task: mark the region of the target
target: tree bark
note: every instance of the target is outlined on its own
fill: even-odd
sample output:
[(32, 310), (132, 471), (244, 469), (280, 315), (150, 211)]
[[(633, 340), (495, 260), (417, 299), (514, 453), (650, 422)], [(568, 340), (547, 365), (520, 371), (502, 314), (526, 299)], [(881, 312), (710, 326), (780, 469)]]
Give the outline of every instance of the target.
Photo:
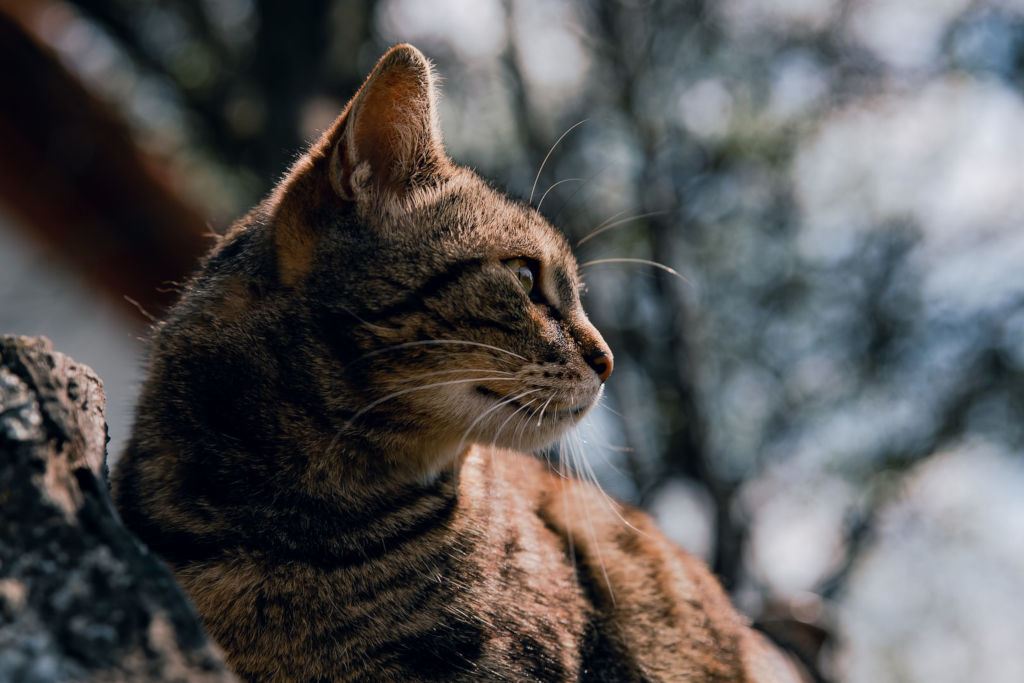
[(235, 681), (204, 632), (193, 608), (164, 565), (122, 526), (111, 504), (106, 483), (104, 397), (101, 380), (90, 369), (55, 351), (46, 338), (0, 336), (0, 680), (34, 682), (72, 680), (135, 681)]

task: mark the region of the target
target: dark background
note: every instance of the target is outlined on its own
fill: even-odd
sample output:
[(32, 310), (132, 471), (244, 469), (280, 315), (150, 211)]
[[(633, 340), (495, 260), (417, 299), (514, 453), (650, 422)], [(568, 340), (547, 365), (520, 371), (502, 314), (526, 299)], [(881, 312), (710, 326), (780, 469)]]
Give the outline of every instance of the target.
[(610, 492), (650, 509), (670, 535), (708, 560), (743, 609), (776, 639), (802, 655), (822, 679), (849, 681), (1024, 681), (1024, 590), (1024, 381), (1024, 3), (1014, 0), (458, 1), (207, 0), (195, 2), (1, 0), (0, 22), (0, 332), (50, 335), (58, 348), (95, 367), (108, 384), (113, 458), (129, 428), (146, 320), (140, 309), (157, 316), (210, 239), (267, 192), (305, 144), (333, 120), (380, 54), (394, 42), (411, 41), (433, 59), (443, 80), (442, 121), (451, 155), (520, 197), (529, 197), (541, 160), (569, 128), (541, 171), (533, 203), (573, 238), (581, 262), (651, 258), (683, 275), (629, 261), (587, 265), (585, 305), (617, 355), (605, 405), (581, 430), (590, 464)]

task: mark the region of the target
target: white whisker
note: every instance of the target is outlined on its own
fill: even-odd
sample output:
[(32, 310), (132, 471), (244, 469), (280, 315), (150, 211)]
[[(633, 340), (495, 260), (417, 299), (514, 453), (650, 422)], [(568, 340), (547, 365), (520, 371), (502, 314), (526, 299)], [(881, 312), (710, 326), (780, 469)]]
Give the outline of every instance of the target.
[(548, 401), (544, 405), (541, 410), (537, 422), (537, 427), (541, 427), (545, 410), (551, 402), (553, 400), (554, 396), (548, 398)]
[(649, 212), (632, 216), (618, 220), (613, 219), (626, 212), (622, 211), (615, 215), (598, 226), (575, 244), (577, 248), (592, 238), (604, 232), (620, 225), (645, 218), (664, 214), (664, 211)]
[(455, 452), (461, 453), (466, 439), (472, 431), (475, 426), (488, 415), (501, 408), (506, 405), (512, 404), (521, 398), (537, 392), (541, 389), (534, 389), (503, 400), (485, 411), (474, 420), (467, 429), (460, 440)]
[(549, 188), (544, 192), (535, 209), (539, 212), (544, 201), (548, 194), (556, 187), (564, 183), (569, 182), (576, 181), (580, 182), (584, 180), (583, 178), (568, 178), (556, 182), (549, 186)]
[(515, 375), (516, 373), (508, 371), (486, 368), (459, 368), (455, 369), (450, 369), (427, 372), (409, 376), (396, 378), (393, 383), (409, 382), (419, 380), (427, 377), (444, 375), (448, 374), (471, 373), (485, 373), (509, 376)]
[(603, 166), (593, 174), (586, 178), (580, 186), (570, 194), (563, 205), (553, 217), (551, 222), (557, 224), (558, 219), (563, 211), (570, 205), (572, 201), (589, 183), (606, 170), (612, 166), (611, 161)]
[(499, 427), (491, 441), (492, 444), (497, 445), (498, 438), (505, 427), (520, 411), (526, 409), (534, 403), (538, 399), (532, 399), (523, 405), (506, 418), (504, 422)]
[(613, 514), (626, 526), (642, 535), (647, 536), (648, 534), (631, 523), (622, 515), (617, 502), (606, 493), (590, 463), (583, 451), (583, 445), (582, 438), (579, 433), (574, 431), (573, 434), (576, 438), (579, 446), (580, 456), (579, 461), (582, 462), (582, 470), (579, 472), (580, 476), (591, 482), (598, 492), (605, 506)]
[(522, 441), (526, 428), (532, 421), (534, 416), (540, 412), (541, 408), (538, 408), (529, 413), (526, 419), (523, 420), (513, 441), (517, 444), (517, 448), (521, 447)]
[(586, 236), (577, 243), (577, 246), (590, 237), (595, 231), (600, 230), (606, 225), (617, 219), (627, 212), (627, 210), (622, 210), (613, 214), (601, 222)]
[(346, 367), (355, 363), (371, 357), (394, 351), (412, 347), (432, 345), (464, 345), (488, 349), (500, 352), (516, 358), (525, 362), (529, 362), (527, 358), (503, 348), (485, 343), (463, 340), (439, 339), (441, 340), (422, 340), (403, 343), (375, 350), (367, 353), (349, 362)]
[(625, 421), (626, 417), (623, 413), (612, 408), (608, 404), (607, 395), (602, 394), (598, 399), (598, 403), (603, 409), (607, 410)]
[(535, 178), (528, 201), (528, 204), (532, 204), (532, 199), (534, 195), (539, 178), (548, 160), (555, 149), (562, 140), (573, 130), (587, 121), (589, 119), (583, 119), (566, 130), (553, 144), (544, 158)]
[[(612, 605), (616, 606), (616, 600), (606, 565), (604, 561), (600, 542), (597, 536), (592, 517), (588, 514), (586, 501), (577, 496), (576, 498), (577, 508), (581, 515), (584, 526), (585, 533), (590, 537), (590, 542), (594, 549), (595, 554), (611, 599)], [(570, 454), (574, 470), (579, 471), (580, 467), (579, 463), (580, 453), (578, 449), (570, 447)]]
[[(567, 541), (569, 553), (575, 575), (578, 573), (575, 544), (575, 540), (573, 534), (571, 525), (566, 522)], [(569, 515), (569, 504), (567, 487), (568, 481), (567, 477), (562, 477), (560, 483), (563, 505), (563, 515), (568, 523)], [(564, 447), (565, 437), (560, 440), (559, 459), (562, 460)]]
[(580, 268), (583, 268), (595, 265), (613, 263), (635, 263), (649, 265), (660, 269), (678, 278), (685, 283), (692, 285), (692, 282), (670, 267), (652, 260), (636, 258), (607, 258), (590, 261), (580, 264)]
[(387, 332), (396, 332), (400, 328), (391, 328), (368, 322), (353, 311), (346, 307), (338, 305), (338, 308), (351, 316), (364, 325), (368, 327)]
[(387, 401), (412, 392), (445, 386), (474, 382), (489, 381), (520, 381), (515, 377), (480, 377), (476, 378), (466, 378), (433, 383), (406, 389), (389, 394), (372, 402), (360, 410), (356, 412), (348, 422), (348, 426), (352, 426), (357, 419), (370, 410)]

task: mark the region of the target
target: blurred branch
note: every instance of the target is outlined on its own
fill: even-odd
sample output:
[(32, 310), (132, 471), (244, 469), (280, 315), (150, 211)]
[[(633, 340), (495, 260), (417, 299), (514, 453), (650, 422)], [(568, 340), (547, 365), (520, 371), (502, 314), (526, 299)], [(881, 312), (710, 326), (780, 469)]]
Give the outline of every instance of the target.
[[(298, 131), (302, 108), (319, 83), (328, 41), (330, 0), (314, 0), (291, 4), (260, 0), (255, 2), (258, 19), (253, 52), (234, 59), (220, 42), (201, 7), (186, 3), (174, 8), (197, 40), (221, 63), (212, 69), (214, 81), (201, 88), (185, 87), (174, 72), (143, 39), (136, 24), (139, 18), (115, 0), (72, 0), (77, 7), (111, 33), (138, 64), (173, 83), (187, 110), (198, 123), (201, 140), (226, 165), (243, 165), (251, 168), (266, 189), (287, 169), (295, 149), (303, 144)], [(254, 130), (238, 130), (231, 122), (229, 111), (232, 101), (239, 97), (254, 99), (254, 105), (262, 109), (262, 125)]]
[[(665, 329), (656, 335), (625, 334), (621, 337), (630, 356), (639, 358), (659, 376), (669, 380), (673, 398), (667, 422), (672, 428), (666, 439), (666, 449), (659, 461), (663, 470), (650, 479), (656, 482), (673, 475), (684, 475), (703, 484), (713, 499), (715, 510), (715, 552), (711, 566), (727, 588), (735, 586), (742, 571), (742, 549), (747, 531), (734, 517), (734, 498), (739, 485), (721, 478), (708, 461), (703, 420), (693, 379), (692, 350), (687, 333), (685, 299), (665, 273), (658, 272), (656, 278), (660, 301), (667, 305), (661, 316)], [(660, 181), (657, 154), (662, 141), (654, 123), (645, 117), (634, 97), (636, 80), (647, 66), (644, 62), (650, 58), (653, 40), (652, 30), (643, 23), (651, 19), (643, 15), (629, 17), (623, 5), (613, 2), (599, 2), (596, 11), (595, 44), (602, 48), (599, 53), (606, 71), (616, 74), (616, 106), (629, 116), (642, 142), (641, 198), (646, 201), (646, 190)], [(672, 241), (680, 239), (681, 228), (668, 214), (652, 216), (645, 224), (654, 255), (673, 253)], [(623, 45), (625, 22), (639, 22), (644, 28), (644, 42)], [(697, 19), (705, 12), (702, 1), (673, 6), (675, 12)], [(643, 204), (640, 211), (663, 211), (668, 207)], [(686, 25), (682, 20), (672, 25)]]
[[(144, 70), (148, 71), (175, 85), (189, 113), (200, 125), (199, 133), (204, 143), (214, 151), (214, 155), (231, 163), (243, 161), (237, 143), (224, 115), (228, 90), (223, 83), (217, 83), (199, 93), (182, 88), (176, 76), (161, 59), (157, 57), (143, 41), (132, 21), (133, 15), (115, 0), (69, 0), (88, 17), (109, 32), (133, 61)], [(203, 12), (193, 7), (188, 16), (193, 19)], [(210, 40), (212, 36), (207, 32), (204, 37)], [(217, 53), (223, 55), (223, 50), (217, 49)]]
[(539, 160), (546, 156), (548, 145), (545, 141), (545, 137), (536, 124), (536, 117), (532, 110), (529, 93), (521, 66), (522, 62), (514, 13), (514, 0), (503, 0), (505, 23), (505, 46), (501, 54), (501, 61), (507, 74), (511, 91), (510, 96), (513, 118), (531, 158)]
[[(910, 449), (893, 450), (872, 462), (872, 471), (879, 473), (871, 486), (868, 503), (848, 519), (846, 527), (844, 560), (830, 575), (822, 580), (814, 591), (826, 599), (836, 601), (841, 598), (857, 565), (874, 540), (881, 517), (887, 509), (903, 492), (903, 483), (911, 470), (963, 437), (969, 416), (977, 401), (1003, 387), (1010, 387), (1024, 394), (1024, 372), (1008, 363), (996, 349), (988, 349), (980, 353), (971, 369), (963, 374), (971, 379), (958, 386), (957, 393), (945, 400), (936, 421), (940, 428)], [(989, 339), (999, 338), (994, 332), (984, 336)]]
[(261, 88), (266, 110), (266, 125), (260, 133), (262, 152), (256, 165), (268, 189), (292, 162), (297, 147), (304, 143), (299, 134), (299, 122), (303, 106), (313, 93), (319, 77), (318, 65), (322, 64), (328, 42), (330, 0), (309, 0), (299, 3), (284, 3), (273, 0), (256, 0), (260, 22), (254, 43), (259, 46), (253, 61), (255, 80)]

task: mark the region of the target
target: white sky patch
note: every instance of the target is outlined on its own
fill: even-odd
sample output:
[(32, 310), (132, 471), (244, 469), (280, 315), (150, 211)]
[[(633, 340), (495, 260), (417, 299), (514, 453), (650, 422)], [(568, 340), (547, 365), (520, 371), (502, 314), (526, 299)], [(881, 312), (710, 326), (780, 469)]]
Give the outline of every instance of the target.
[(886, 680), (945, 682), (978, 681), (1009, 683), (1024, 680), (1024, 653), (1019, 644), (1019, 616), (1024, 609), (1024, 591), (1019, 590), (1024, 567), (1024, 466), (1019, 457), (986, 442), (973, 442), (934, 457), (920, 467), (907, 484), (902, 499), (883, 513), (875, 549), (856, 569), (839, 617), (845, 634), (839, 658), (846, 682), (856, 683)]
[(111, 439), (107, 446), (108, 464), (112, 466), (121, 453), (129, 435), (140, 378), (145, 343), (139, 337), (145, 333), (141, 326), (132, 326), (124, 312), (132, 306), (128, 302), (112, 303), (92, 290), (51, 252), (26, 239), (24, 231), (18, 229), (13, 218), (0, 211), (0, 319), (3, 333), (32, 336), (43, 335), (51, 340), (55, 349), (92, 368), (103, 381), (106, 404), (105, 414)]
[(496, 57), (504, 47), (504, 12), (499, 0), (475, 0), (471, 2), (460, 0), (434, 0), (430, 2), (419, 0), (388, 0), (379, 11), (377, 24), (388, 41), (422, 42), (428, 44), (438, 41), (448, 44), (466, 61), (490, 57)]
[(688, 552), (707, 561), (711, 559), (714, 548), (713, 531), (714, 527), (713, 502), (707, 492), (695, 484), (681, 480), (670, 480), (657, 491), (652, 500), (649, 509), (651, 514), (667, 537)]
[[(1020, 263), (1020, 232), (1024, 217), (1024, 105), (1017, 94), (997, 83), (945, 78), (910, 94), (894, 94), (856, 104), (834, 115), (798, 149), (791, 172), (803, 219), (799, 247), (804, 257), (826, 262), (850, 256), (859, 233), (910, 218), (923, 233), (922, 254), (928, 275), (927, 290), (937, 297), (953, 297), (952, 304), (972, 305), (992, 293), (992, 288), (1017, 291), (1024, 283), (1012, 259), (998, 256), (1012, 252)], [(978, 265), (991, 258), (986, 276), (978, 272)]]
[(797, 472), (778, 467), (762, 478), (747, 485), (741, 496), (746, 508), (757, 511), (750, 529), (750, 558), (753, 573), (777, 590), (789, 596), (810, 590), (836, 566), (841, 557), (842, 541), (840, 530), (852, 495), (848, 486), (839, 480), (819, 475), (800, 476)]
[(798, 52), (781, 59), (773, 72), (770, 98), (765, 112), (777, 121), (785, 121), (805, 113), (807, 109), (821, 101), (827, 93), (829, 82), (822, 66), (809, 55)]
[(836, 16), (839, 3), (837, 0), (725, 0), (717, 4), (719, 11), (728, 24), (734, 31), (744, 33), (757, 31), (766, 27), (775, 29), (798, 28), (813, 30), (821, 30)]
[(910, 440), (929, 429), (930, 405), (923, 401), (915, 401), (885, 389), (875, 390), (863, 390), (854, 400), (845, 403), (838, 409), (827, 413), (815, 420), (801, 432), (799, 439), (792, 447), (791, 463), (794, 467), (825, 468), (831, 462), (854, 462), (884, 450), (890, 443)]
[(853, 4), (853, 12), (847, 25), (852, 37), (892, 66), (907, 69), (923, 67), (934, 63), (938, 56), (941, 41), (948, 25), (971, 4), (971, 0), (861, 0)]
[(717, 138), (723, 136), (729, 131), (733, 109), (733, 98), (723, 83), (717, 79), (704, 79), (696, 83), (685, 91), (680, 98), (679, 107), (683, 122), (688, 130), (695, 135), (702, 138)]
[(577, 6), (564, 0), (520, 0), (514, 3), (513, 19), (525, 78), (546, 98), (559, 102), (572, 97), (582, 89), (591, 62), (579, 38), (581, 32)]
[[(1024, 234), (1014, 234), (1008, 231), (1006, 235), (990, 241), (983, 241), (962, 252), (950, 251), (945, 257), (934, 262), (924, 278), (923, 289), (925, 296), (937, 307), (980, 311), (1000, 309), (1012, 304), (1024, 290)], [(1017, 229), (1024, 229), (1024, 225), (1018, 224)]]

